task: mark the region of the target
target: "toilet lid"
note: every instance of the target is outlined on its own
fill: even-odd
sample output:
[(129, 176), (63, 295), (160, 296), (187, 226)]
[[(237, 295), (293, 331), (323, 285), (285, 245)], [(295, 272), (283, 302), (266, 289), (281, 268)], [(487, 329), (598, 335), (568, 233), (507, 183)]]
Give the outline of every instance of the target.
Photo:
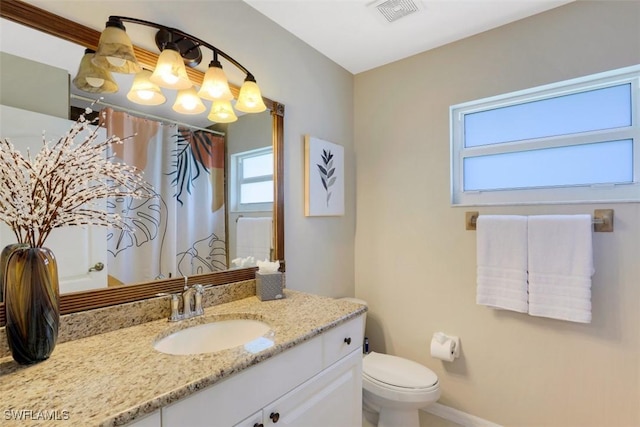
[(372, 352), (363, 358), (363, 374), (380, 382), (398, 387), (411, 388), (427, 388), (435, 385), (438, 381), (437, 375), (432, 371), (426, 367), (420, 364), (400, 357)]

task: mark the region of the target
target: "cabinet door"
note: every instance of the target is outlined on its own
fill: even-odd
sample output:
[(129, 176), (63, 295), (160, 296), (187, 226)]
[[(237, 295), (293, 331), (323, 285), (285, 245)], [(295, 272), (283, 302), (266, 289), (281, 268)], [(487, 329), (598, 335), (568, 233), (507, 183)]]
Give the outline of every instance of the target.
[(362, 427), (362, 380), (361, 376), (362, 362), (361, 352), (357, 350), (271, 404), (263, 410), (265, 427), (270, 426), (325, 427), (329, 426)]
[(149, 415), (148, 415), (143, 418), (135, 420), (130, 423), (126, 424), (126, 427), (161, 427), (161, 411), (157, 410)]
[(264, 427), (263, 420), (263, 412), (264, 411), (261, 410), (232, 427)]

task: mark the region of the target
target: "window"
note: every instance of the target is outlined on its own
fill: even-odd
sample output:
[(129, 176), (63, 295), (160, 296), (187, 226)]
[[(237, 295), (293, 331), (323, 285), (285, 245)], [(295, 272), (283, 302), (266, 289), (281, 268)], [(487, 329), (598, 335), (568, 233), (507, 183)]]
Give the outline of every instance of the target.
[(231, 155), (231, 192), (232, 206), (234, 210), (239, 212), (254, 211), (271, 211), (273, 207), (274, 196), (273, 191), (273, 147), (269, 147), (235, 154)]
[(451, 177), (452, 205), (464, 205), (617, 201), (640, 201), (640, 120), (638, 110), (640, 103), (640, 65), (587, 77), (452, 106), (450, 110), (451, 138)]

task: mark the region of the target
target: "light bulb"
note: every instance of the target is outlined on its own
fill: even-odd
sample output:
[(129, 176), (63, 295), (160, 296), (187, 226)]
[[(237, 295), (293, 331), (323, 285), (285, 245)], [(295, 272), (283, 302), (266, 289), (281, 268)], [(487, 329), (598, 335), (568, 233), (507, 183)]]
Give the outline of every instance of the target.
[(205, 74), (201, 88), (198, 94), (201, 98), (213, 101), (218, 100), (232, 101), (233, 96), (230, 90), (226, 76), (219, 62), (215, 60), (210, 63), (209, 68)]
[(235, 107), (238, 111), (249, 113), (258, 113), (266, 110), (266, 106), (262, 98), (260, 89), (259, 88), (252, 76), (248, 76), (242, 86)]
[(119, 67), (118, 68), (122, 67), (126, 64), (126, 60), (118, 57), (107, 56), (106, 58), (109, 63), (115, 67)]
[(166, 83), (172, 85), (176, 83), (179, 79), (179, 77), (177, 75), (173, 74), (169, 71), (163, 74), (162, 75), (162, 80)]
[(154, 92), (153, 92), (149, 90), (140, 90), (136, 92), (138, 97), (141, 99), (145, 100), (149, 100), (154, 96)]
[(131, 101), (143, 105), (160, 105), (166, 101), (165, 97), (158, 86), (150, 81), (151, 72), (147, 70), (143, 70), (136, 74), (131, 88), (126, 97)]
[(179, 91), (175, 102), (172, 108), (174, 111), (185, 114), (198, 114), (204, 112), (206, 108), (201, 99), (197, 95), (195, 89), (192, 87), (188, 89), (184, 89)]
[(85, 79), (87, 83), (88, 84), (93, 87), (98, 88), (104, 85), (105, 80), (101, 78), (91, 77), (87, 76)]
[(218, 123), (230, 123), (236, 121), (237, 117), (229, 101), (217, 100), (213, 101), (210, 113), (207, 117), (210, 121)]
[(193, 86), (187, 74), (183, 60), (178, 51), (172, 48), (168, 47), (163, 50), (158, 59), (155, 69), (150, 78), (152, 82), (164, 88), (178, 90), (187, 89)]

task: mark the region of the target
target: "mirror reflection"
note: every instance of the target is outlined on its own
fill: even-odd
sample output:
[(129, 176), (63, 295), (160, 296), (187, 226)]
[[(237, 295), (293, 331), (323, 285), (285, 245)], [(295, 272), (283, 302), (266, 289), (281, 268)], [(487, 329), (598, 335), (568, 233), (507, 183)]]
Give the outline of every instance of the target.
[[(104, 110), (106, 134), (115, 134), (124, 137), (135, 136), (113, 150), (116, 157), (143, 170), (145, 178), (153, 185), (158, 197), (147, 201), (109, 200), (106, 207), (128, 217), (131, 230), (73, 227), (56, 230), (47, 243), (57, 256), (60, 273), (61, 293), (108, 287), (115, 287), (163, 278), (199, 274), (246, 266), (245, 259), (274, 259), (273, 209), (274, 165), (271, 111), (240, 116), (235, 123), (204, 128), (202, 116), (189, 121), (159, 116), (128, 106), (120, 100), (106, 99), (92, 108)], [(62, 105), (68, 112), (69, 106), (83, 108), (94, 99), (68, 83), (76, 71), (84, 47), (68, 43), (74, 53), (75, 63), (69, 63), (59, 79), (46, 84), (52, 91), (29, 93), (27, 81), (17, 83), (22, 88), (18, 95), (1, 87), (0, 135), (11, 139), (17, 147), (35, 149), (42, 139), (42, 130), (46, 130), (48, 140), (66, 133), (72, 122), (45, 108), (47, 104)], [(35, 69), (45, 69), (47, 76), (56, 76), (62, 64), (47, 60), (44, 52), (54, 51), (58, 60), (66, 55), (57, 47), (47, 48), (43, 38), (52, 39), (42, 33), (2, 19), (1, 71), (3, 76), (28, 76)], [(13, 242), (11, 231), (3, 223), (0, 229), (0, 247)], [(25, 98), (38, 99), (43, 108), (19, 108)], [(37, 54), (29, 54), (24, 41), (37, 39)], [(11, 47), (12, 38), (22, 45)], [(67, 88), (61, 99), (60, 86)], [(21, 36), (11, 36), (17, 30)]]

